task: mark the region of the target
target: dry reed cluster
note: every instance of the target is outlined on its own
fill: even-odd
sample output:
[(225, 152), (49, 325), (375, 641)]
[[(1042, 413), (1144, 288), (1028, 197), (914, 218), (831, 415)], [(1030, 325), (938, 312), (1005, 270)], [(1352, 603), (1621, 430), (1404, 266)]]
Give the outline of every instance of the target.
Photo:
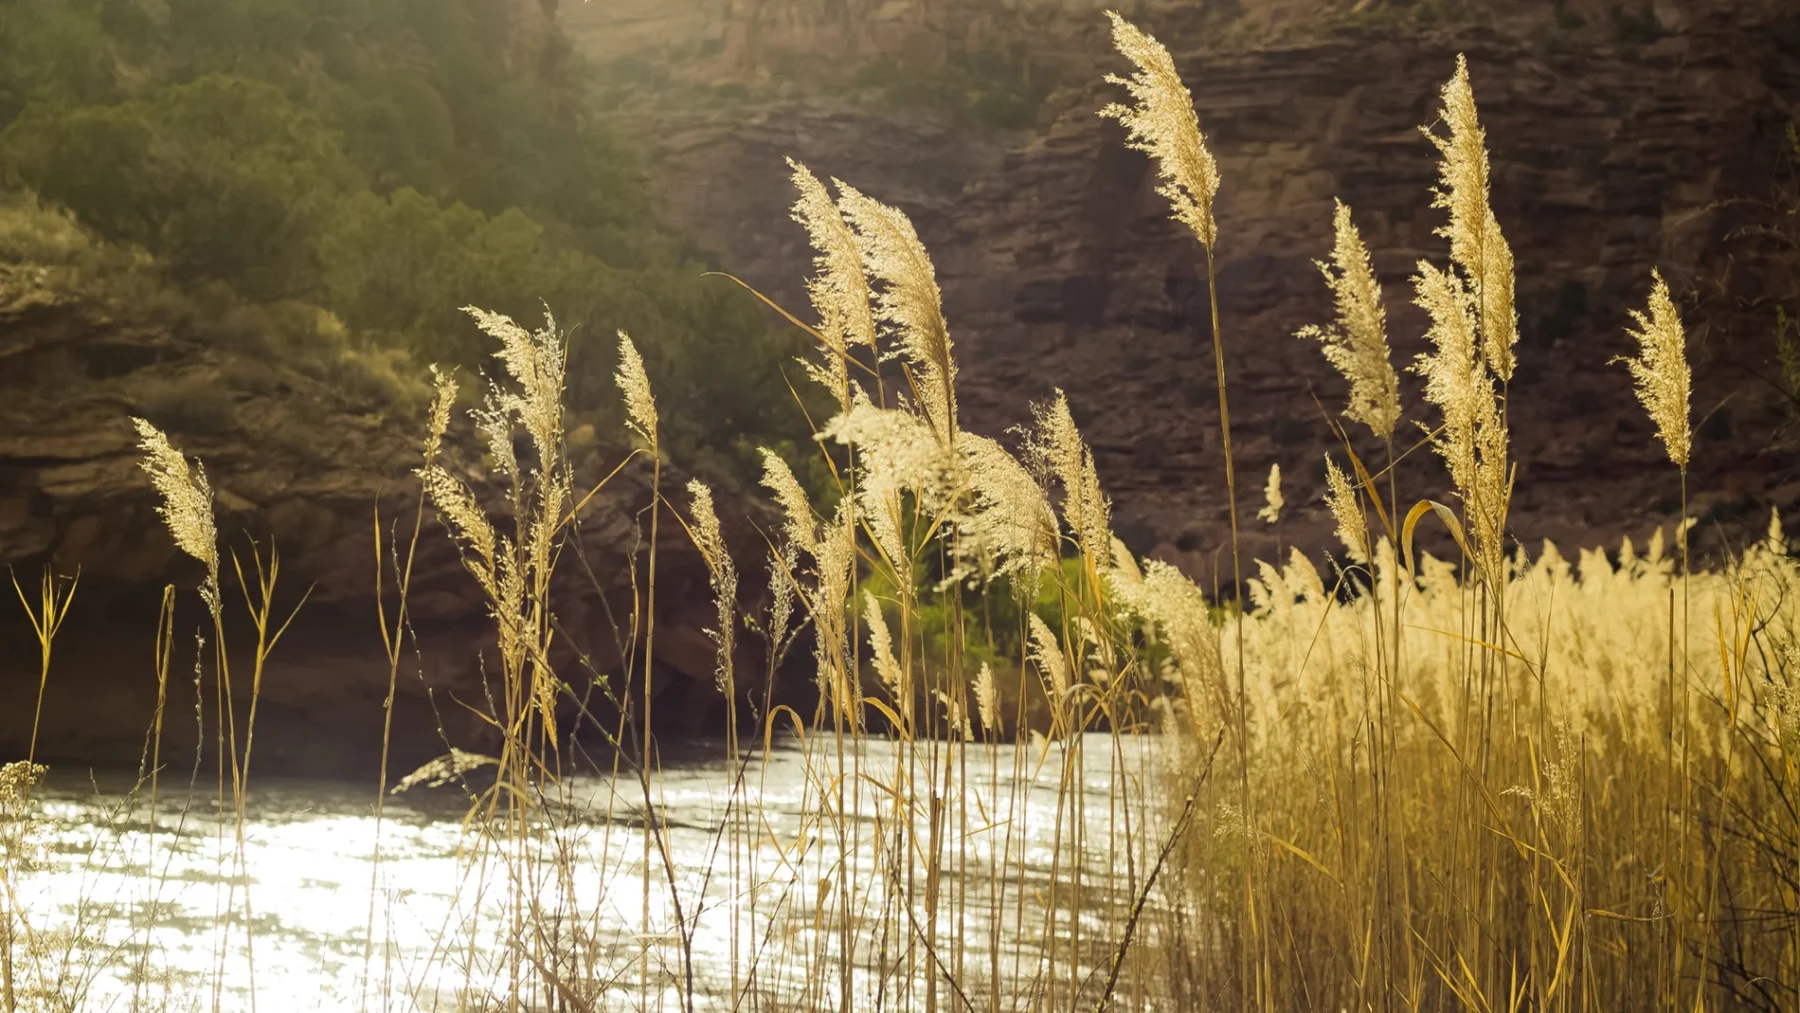
[[(1412, 288), (1431, 328), (1415, 365), (1436, 416), (1417, 437), (1443, 458), (1451, 488), (1405, 491), (1391, 475), (1398, 442), (1408, 437), (1381, 289), (1348, 207), (1339, 201), (1322, 269), (1335, 318), (1300, 332), (1349, 383), (1344, 415), (1384, 444), (1388, 460), (1365, 463), (1346, 440), (1326, 463), (1327, 497), (1346, 559), (1326, 574), (1300, 553), (1256, 565), (1245, 603), (1212, 602), (1185, 574), (1159, 560), (1137, 560), (1114, 536), (1101, 475), (1060, 392), (1035, 406), (1017, 450), (959, 428), (955, 354), (931, 258), (903, 212), (790, 161), (799, 222), (816, 250), (809, 372), (836, 404), (818, 430), (818, 462), (836, 487), (816, 503), (787, 460), (765, 450), (763, 484), (779, 509), (764, 607), (747, 610), (712, 490), (690, 482), (684, 507), (664, 498), (656, 400), (631, 338), (621, 334), (616, 382), (649, 479), (646, 545), (627, 559), (634, 605), (619, 631), (626, 657), (577, 674), (551, 662), (564, 637), (551, 598), (554, 577), (594, 492), (580, 496), (563, 441), (565, 346), (554, 321), (530, 332), (506, 318), (470, 309), (495, 342), (500, 369), (468, 414), (487, 452), (486, 463), (460, 462), (447, 450), (459, 386), (439, 375), (418, 474), (424, 497), (459, 548), (494, 620), (494, 691), (483, 714), (499, 741), (498, 756), (447, 746), (446, 757), (390, 785), (385, 746), (377, 811), (361, 1003), (425, 1005), (442, 995), (381, 971), (376, 927), (381, 798), (419, 783), (457, 780), (470, 794), (461, 888), (477, 912), (445, 929), (430, 961), (459, 973), (458, 1009), (1793, 1009), (1800, 981), (1800, 573), (1775, 525), (1768, 539), (1705, 572), (1692, 572), (1683, 522), (1640, 552), (1586, 550), (1572, 563), (1547, 543), (1533, 558), (1512, 541), (1507, 388), (1516, 372), (1513, 257), (1490, 206), (1487, 150), (1465, 61), (1441, 92), (1440, 158), (1447, 262), (1419, 261)], [(729, 787), (719, 801), (704, 876), (679, 873), (654, 734), (657, 529), (666, 515), (688, 531), (710, 574)], [(147, 467), (176, 545), (208, 566), (222, 860), (242, 860), (255, 693), (240, 727), (220, 623), (220, 558), (231, 558), (258, 635), (255, 685), (283, 626), (271, 622), (276, 556), (256, 556), (254, 587), (234, 557), (221, 555), (205, 478), (157, 431), (139, 422)], [(1114, 14), (1112, 40), (1137, 71), (1119, 79), (1132, 103), (1106, 107), (1155, 161), (1162, 197), (1204, 248), (1211, 275), (1220, 171), (1165, 47)], [(1691, 449), (1684, 333), (1667, 285), (1635, 316), (1641, 356), (1626, 363), (1682, 481)], [(22, 851), (35, 766), (0, 774), (0, 887), (27, 873)], [(408, 635), (406, 593), (426, 508), (421, 503), (408, 544), (383, 546), (395, 586), (379, 599), (391, 681)], [(805, 625), (818, 706), (809, 715), (740, 687), (766, 686)], [(797, 832), (775, 833), (763, 763), (779, 734), (803, 770)], [(210, 1002), (241, 963), (255, 1004), (252, 898), (220, 925)], [(0, 923), (7, 1013), (15, 1008), (14, 943), (41, 931), (11, 900)], [(1010, 656), (983, 651), (971, 610), (1011, 602)], [(67, 595), (47, 579), (41, 602), (26, 602), (42, 641), (45, 673)], [(1216, 304), (1213, 333), (1235, 567), (1235, 475)], [(1463, 553), (1455, 562), (1414, 551), (1419, 523), (1445, 526)], [(1270, 469), (1260, 519), (1278, 530), (1285, 507), (1279, 466)], [(596, 772), (566, 747), (577, 730), (613, 747)], [(768, 669), (740, 672), (740, 635), (763, 637)], [(167, 683), (170, 630), (158, 641), (158, 687)], [(696, 955), (701, 933), (722, 937), (715, 962)]]

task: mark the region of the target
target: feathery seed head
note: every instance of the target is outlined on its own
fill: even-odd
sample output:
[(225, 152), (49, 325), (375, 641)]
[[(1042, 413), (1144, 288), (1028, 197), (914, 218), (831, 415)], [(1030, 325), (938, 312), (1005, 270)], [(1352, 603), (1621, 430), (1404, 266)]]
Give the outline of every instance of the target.
[(1481, 315), (1484, 356), (1491, 370), (1503, 383), (1511, 380), (1516, 363), (1515, 347), (1518, 339), (1517, 316), (1514, 300), (1514, 261), (1512, 253), (1497, 221), (1490, 210), (1487, 214), (1483, 244), (1485, 263), (1480, 279)]
[(964, 741), (974, 741), (975, 737), (973, 727), (966, 712), (966, 703), (962, 693), (947, 693), (943, 690), (932, 690), (932, 695), (945, 709), (946, 726), (954, 733), (960, 733)]
[(921, 511), (934, 514), (949, 507), (960, 484), (960, 463), (929, 420), (903, 410), (880, 408), (865, 400), (826, 424), (819, 437), (857, 448), (862, 465), (857, 501), (861, 519), (903, 585), (911, 580), (911, 554), (902, 535), (905, 492), (916, 494)]
[(497, 416), (518, 419), (532, 439), (540, 469), (550, 467), (558, 460), (562, 430), (565, 357), (564, 348), (553, 317), (546, 311), (546, 325), (535, 332), (528, 332), (509, 317), (466, 305), (463, 310), (472, 316), (483, 331), (501, 342), (496, 354), (515, 383), (517, 391), (505, 391), (495, 387), (489, 397), (489, 412)]
[(1440, 92), (1443, 108), (1439, 116), (1448, 128), (1449, 136), (1441, 136), (1428, 128), (1421, 128), (1440, 153), (1440, 187), (1434, 191), (1434, 206), (1450, 211), (1450, 222), (1436, 233), (1451, 239), (1451, 258), (1474, 280), (1483, 275), (1482, 252), (1489, 213), (1489, 163), (1484, 130), (1480, 125), (1465, 57), (1459, 54), (1455, 73)]
[(1414, 369), (1426, 378), (1425, 398), (1440, 409), (1445, 424), (1434, 442), (1467, 509), (1478, 565), (1487, 578), (1498, 580), (1503, 563), (1507, 476), (1508, 434), (1499, 410), (1493, 379), (1481, 354), (1476, 299), (1453, 269), (1439, 270), (1421, 260), (1415, 280), (1418, 303), (1433, 320), (1427, 335), (1435, 350), (1419, 357)]
[(496, 571), (498, 538), (489, 520), (466, 485), (454, 477), (439, 464), (431, 463), (417, 470), (425, 495), (437, 510), (443, 522), (453, 536), (472, 556), (465, 556), (465, 564), (491, 598), (498, 600), (500, 592)]
[(1691, 431), (1689, 422), (1691, 377), (1686, 357), (1684, 330), (1667, 286), (1659, 272), (1653, 272), (1654, 286), (1649, 300), (1648, 313), (1630, 311), (1638, 329), (1627, 331), (1639, 342), (1640, 357), (1623, 359), (1636, 382), (1638, 397), (1655, 425), (1672, 462), (1683, 469), (1687, 466), (1691, 449)]
[[(1427, 312), (1432, 322), (1427, 334), (1434, 351), (1420, 355), (1414, 369), (1427, 379), (1425, 398), (1442, 409), (1446, 428), (1439, 445), (1449, 444), (1458, 457), (1473, 453), (1473, 434), (1481, 400), (1491, 396), (1491, 386), (1477, 354), (1477, 337), (1472, 298), (1460, 278), (1451, 270), (1440, 271), (1427, 262), (1419, 261), (1415, 283), (1417, 304)], [(1466, 493), (1465, 477), (1472, 473), (1473, 461), (1453, 460), (1446, 454), (1456, 485)]]
[(428, 418), (427, 436), (424, 445), (424, 455), (427, 461), (434, 459), (449, 425), (450, 415), (458, 394), (458, 386), (454, 378), (454, 371), (442, 371), (436, 363), (429, 365), (434, 387), (434, 394)]
[(695, 478), (688, 483), (693, 521), (691, 529), (695, 542), (707, 565), (717, 610), (717, 625), (706, 633), (715, 643), (717, 650), (715, 685), (723, 692), (731, 692), (731, 666), (734, 647), (737, 576), (734, 564), (725, 543), (710, 488)]
[(1080, 436), (1064, 393), (1058, 388), (1050, 400), (1033, 406), (1033, 412), (1037, 425), (1026, 446), (1029, 458), (1040, 473), (1054, 478), (1062, 485), (1064, 493), (1063, 515), (1080, 543), (1081, 549), (1105, 566), (1110, 564), (1111, 533), (1110, 524), (1110, 505), (1100, 487), (1092, 454)]
[(1129, 133), (1128, 145), (1155, 158), (1162, 184), (1157, 191), (1171, 203), (1174, 218), (1187, 226), (1204, 246), (1211, 248), (1217, 240), (1213, 206), (1219, 183), (1218, 169), (1201, 133), (1190, 93), (1183, 83), (1167, 48), (1116, 13), (1109, 10), (1114, 46), (1138, 68), (1130, 79), (1108, 74), (1106, 81), (1126, 88), (1134, 104), (1109, 103), (1098, 115), (1119, 121)]
[(491, 388), (480, 408), (472, 409), (470, 413), (494, 463), (494, 471), (506, 479), (518, 479), (520, 473), (513, 441), (513, 421), (505, 406), (504, 395), (497, 389)]
[(866, 272), (883, 284), (876, 298), (877, 319), (887, 325), (900, 346), (891, 355), (904, 356), (915, 369), (922, 411), (940, 440), (949, 445), (956, 433), (955, 364), (934, 267), (908, 216), (898, 210), (868, 197), (843, 182), (834, 180), (840, 194), (837, 206), (854, 231)]
[(1450, 221), (1435, 233), (1451, 240), (1451, 260), (1462, 270), (1477, 304), (1481, 338), (1478, 350), (1492, 373), (1504, 384), (1514, 373), (1517, 320), (1514, 302), (1514, 258), (1489, 204), (1490, 169), (1484, 129), (1480, 125), (1465, 58), (1459, 54), (1455, 73), (1440, 92), (1443, 108), (1440, 116), (1450, 132), (1444, 137), (1427, 128), (1421, 128), (1440, 153), (1440, 186), (1434, 190), (1433, 206), (1450, 211)]
[(794, 610), (796, 596), (795, 591), (794, 561), (788, 552), (772, 547), (769, 554), (770, 603), (769, 610), (768, 641), (770, 649), (778, 658), (783, 653)]
[(1381, 439), (1391, 438), (1399, 417), (1398, 380), (1391, 364), (1384, 305), (1367, 249), (1352, 220), (1350, 209), (1338, 200), (1334, 217), (1334, 245), (1331, 264), (1317, 264), (1335, 298), (1336, 320), (1325, 328), (1309, 326), (1296, 333), (1300, 337), (1321, 341), (1325, 357), (1349, 382), (1350, 390), (1345, 415), (1368, 426)]
[(1029, 625), (1031, 641), (1031, 658), (1043, 674), (1050, 689), (1053, 706), (1060, 706), (1069, 691), (1071, 683), (1068, 664), (1057, 638), (1044, 621), (1034, 612), (1029, 615)]
[(821, 321), (817, 330), (825, 345), (822, 364), (808, 367), (839, 401), (840, 410), (849, 410), (848, 354), (853, 345), (875, 346), (876, 325), (869, 284), (856, 236), (824, 185), (802, 164), (791, 158), (787, 159), (799, 196), (792, 210), (792, 219), (806, 229), (815, 251), (816, 276), (808, 281), (808, 293)]
[(1346, 475), (1328, 453), (1325, 458), (1327, 467), (1327, 502), (1337, 524), (1337, 534), (1353, 560), (1366, 563), (1371, 556), (1367, 523), (1362, 507)]
[(912, 694), (901, 665), (894, 657), (891, 634), (879, 601), (870, 590), (865, 589), (863, 593), (864, 617), (869, 629), (871, 660), (879, 679), (894, 700), (903, 719), (911, 724)]
[(855, 541), (856, 517), (847, 504), (840, 504), (837, 516), (823, 530), (814, 555), (815, 584), (805, 599), (816, 633), (814, 648), (817, 683), (835, 710), (855, 727), (861, 710), (855, 703), (856, 694), (849, 680), (849, 633), (846, 617), (857, 554)]
[(201, 592), (216, 617), (219, 607), (219, 561), (211, 491), (203, 467), (196, 463), (191, 471), (185, 456), (171, 444), (166, 435), (145, 419), (133, 417), (132, 421), (140, 438), (139, 447), (145, 455), (141, 465), (164, 502), (158, 510), (179, 549), (207, 566), (208, 576)]
[(965, 433), (958, 436), (957, 448), (974, 501), (971, 515), (963, 519), (962, 530), (977, 552), (985, 554), (993, 564), (996, 576), (1015, 575), (1014, 590), (1021, 594), (1034, 593), (1040, 573), (1055, 566), (1059, 547), (1057, 521), (1040, 484), (1018, 460), (992, 439)]
[(623, 330), (619, 330), (620, 348), (620, 362), (615, 375), (615, 381), (625, 399), (629, 427), (654, 447), (657, 442), (658, 416), (651, 388), (640, 356), (628, 334)]
[(1146, 563), (1140, 580), (1132, 580), (1116, 569), (1109, 574), (1109, 585), (1124, 608), (1152, 626), (1176, 662), (1175, 675), (1183, 691), (1192, 727), (1198, 731), (1207, 716), (1228, 714), (1234, 705), (1226, 683), (1218, 629), (1214, 624), (1203, 592), (1175, 568), (1162, 560), (1151, 560)]
[(1143, 581), (1143, 575), (1130, 551), (1121, 540), (1115, 536), (1111, 539), (1113, 565), (1109, 573), (1109, 579), (1120, 580), (1135, 584)]
[(698, 479), (691, 479), (688, 484), (693, 522), (692, 528), (695, 544), (711, 569), (730, 565), (730, 558), (725, 545), (710, 488)]
[(810, 503), (804, 490), (784, 459), (768, 448), (760, 448), (765, 466), (761, 483), (773, 493), (777, 503), (782, 507), (786, 521), (785, 534), (788, 541), (796, 548), (809, 554), (817, 553), (819, 534)]
[(996, 681), (990, 665), (984, 661), (975, 682), (975, 693), (979, 720), (982, 728), (991, 735), (999, 729), (999, 697)]
[(1269, 524), (1277, 523), (1285, 503), (1281, 490), (1281, 475), (1278, 462), (1271, 465), (1265, 489), (1265, 506), (1258, 512), (1258, 517)]

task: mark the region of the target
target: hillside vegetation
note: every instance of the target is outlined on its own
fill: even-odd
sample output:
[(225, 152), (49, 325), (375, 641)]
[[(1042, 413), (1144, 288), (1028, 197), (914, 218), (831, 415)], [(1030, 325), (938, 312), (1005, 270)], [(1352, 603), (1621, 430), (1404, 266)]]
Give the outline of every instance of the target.
[[(21, 190), (65, 208), (103, 243), (147, 252), (168, 283), (210, 307), (301, 303), (325, 309), (365, 348), (403, 349), (417, 360), (478, 365), (482, 339), (456, 308), (471, 302), (535, 319), (547, 306), (581, 343), (626, 328), (639, 335), (664, 399), (686, 407), (668, 436), (678, 448), (729, 447), (739, 433), (779, 438), (789, 423), (781, 351), (754, 302), (720, 278), (704, 278), (704, 259), (656, 220), (641, 165), (605, 129), (575, 108), (584, 73), (546, 13), (482, 0), (430, 3), (407, 0), (21, 0), (0, 21), (0, 181), (17, 209)], [(598, 412), (603, 376), (570, 376), (575, 412)]]

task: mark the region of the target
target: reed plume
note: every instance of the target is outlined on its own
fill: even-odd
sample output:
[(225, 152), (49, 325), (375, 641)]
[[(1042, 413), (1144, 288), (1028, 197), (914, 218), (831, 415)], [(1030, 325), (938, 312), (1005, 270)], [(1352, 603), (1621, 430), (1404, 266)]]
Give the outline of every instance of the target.
[(1400, 415), (1397, 376), (1391, 364), (1384, 305), (1368, 251), (1351, 218), (1351, 209), (1339, 200), (1334, 215), (1334, 244), (1330, 264), (1316, 262), (1335, 298), (1336, 320), (1325, 327), (1310, 325), (1295, 333), (1297, 337), (1321, 342), (1326, 359), (1349, 383), (1349, 395), (1345, 415), (1363, 424), (1384, 441), (1391, 439)]
[(494, 417), (516, 419), (531, 438), (540, 469), (559, 459), (563, 425), (562, 397), (564, 390), (565, 352), (554, 319), (547, 314), (544, 327), (531, 333), (507, 316), (467, 305), (462, 309), (474, 319), (481, 330), (501, 342), (495, 354), (515, 383), (514, 389), (492, 388), (491, 399)]
[(972, 509), (960, 526), (972, 550), (984, 556), (983, 563), (992, 567), (993, 576), (1015, 576), (1014, 590), (1021, 594), (1036, 589), (1040, 575), (1056, 565), (1059, 549), (1058, 524), (1042, 487), (1025, 466), (993, 439), (965, 433), (958, 438), (958, 449), (966, 483), (972, 493)]
[(428, 416), (427, 431), (423, 446), (423, 458), (429, 462), (435, 458), (449, 426), (451, 412), (460, 391), (454, 377), (454, 371), (442, 371), (435, 362), (428, 367), (433, 383), (434, 392)]
[(487, 516), (466, 484), (449, 473), (443, 465), (434, 462), (416, 470), (426, 496), (457, 543), (464, 551), (464, 564), (491, 599), (498, 600), (500, 592), (496, 576), (499, 540)]
[(984, 731), (991, 735), (999, 730), (999, 695), (996, 681), (990, 664), (983, 662), (976, 679), (974, 689), (976, 699), (979, 722)]
[(1273, 463), (1270, 468), (1265, 489), (1265, 505), (1258, 513), (1259, 518), (1272, 525), (1278, 522), (1285, 503), (1281, 488), (1281, 475), (1279, 463)]
[(715, 683), (719, 690), (729, 695), (731, 691), (731, 666), (734, 652), (737, 587), (737, 572), (723, 537), (711, 489), (697, 479), (689, 481), (691, 533), (707, 567), (717, 612), (716, 626), (705, 633), (714, 641), (717, 651)]
[(1490, 210), (1487, 216), (1482, 247), (1485, 261), (1480, 277), (1481, 314), (1484, 358), (1502, 383), (1510, 382), (1516, 365), (1515, 347), (1518, 339), (1517, 316), (1514, 300), (1514, 258), (1497, 221)]
[(847, 504), (840, 504), (838, 515), (823, 531), (814, 554), (814, 585), (804, 599), (815, 629), (814, 650), (816, 679), (824, 698), (852, 730), (860, 726), (860, 709), (852, 682), (849, 657), (850, 625), (847, 614), (857, 557), (855, 514)]
[(910, 728), (912, 721), (912, 691), (904, 669), (894, 654), (893, 639), (879, 600), (871, 591), (863, 589), (863, 617), (868, 629), (871, 662), (882, 685), (888, 690), (905, 725)]
[(819, 528), (806, 493), (786, 461), (772, 450), (761, 448), (764, 467), (761, 484), (773, 493), (777, 503), (783, 509), (785, 537), (792, 546), (809, 554), (815, 553), (818, 547)]
[(1177, 679), (1185, 699), (1192, 730), (1198, 734), (1209, 719), (1230, 715), (1230, 693), (1226, 681), (1219, 626), (1214, 624), (1205, 594), (1174, 566), (1154, 558), (1143, 565), (1141, 573), (1116, 566), (1109, 574), (1109, 585), (1125, 611), (1142, 619), (1168, 648), (1175, 662)]
[(140, 464), (164, 502), (157, 509), (178, 548), (207, 567), (207, 578), (201, 589), (202, 597), (216, 620), (222, 605), (219, 593), (219, 560), (211, 490), (202, 465), (196, 462), (191, 470), (184, 455), (171, 444), (166, 435), (145, 419), (133, 417), (132, 421), (140, 437), (139, 447), (145, 456)]
[(958, 423), (954, 388), (956, 372), (949, 329), (942, 313), (941, 296), (932, 262), (908, 216), (898, 210), (868, 197), (843, 182), (833, 180), (840, 194), (838, 207), (853, 229), (867, 274), (883, 283), (875, 301), (877, 319), (888, 326), (898, 348), (884, 357), (900, 356), (911, 364), (922, 416), (928, 420), (936, 436), (947, 446), (953, 443)]
[(911, 581), (911, 551), (903, 536), (904, 493), (916, 494), (922, 509), (934, 513), (950, 508), (961, 482), (959, 462), (930, 419), (904, 410), (880, 408), (865, 399), (856, 403), (850, 411), (828, 422), (820, 435), (857, 450), (862, 467), (857, 495), (860, 521), (868, 526), (875, 540), (903, 585)]
[(1052, 700), (1060, 706), (1072, 685), (1069, 664), (1055, 635), (1041, 617), (1034, 613), (1028, 615), (1031, 646), (1031, 658), (1038, 667), (1051, 691)]
[(620, 360), (615, 375), (615, 381), (624, 399), (627, 410), (627, 426), (652, 445), (657, 442), (658, 418), (655, 402), (641, 357), (628, 334), (621, 329), (618, 333), (620, 341)]
[(856, 236), (824, 185), (802, 163), (788, 157), (793, 182), (799, 194), (791, 213), (793, 220), (805, 228), (814, 248), (816, 275), (807, 282), (808, 293), (819, 318), (817, 333), (824, 346), (822, 363), (806, 362), (808, 372), (834, 395), (842, 412), (850, 409), (849, 357), (854, 346), (875, 347), (876, 325), (869, 282), (863, 266), (863, 255)]
[(1443, 106), (1440, 116), (1449, 133), (1441, 136), (1427, 127), (1421, 130), (1440, 151), (1440, 185), (1434, 189), (1433, 207), (1448, 209), (1450, 220), (1434, 233), (1451, 240), (1451, 260), (1464, 271), (1479, 306), (1480, 351), (1489, 368), (1503, 383), (1511, 379), (1514, 363), (1513, 349), (1517, 339), (1516, 314), (1513, 304), (1513, 257), (1489, 205), (1490, 168), (1484, 129), (1480, 124), (1465, 57), (1459, 54), (1455, 73), (1439, 93)]
[(1370, 537), (1366, 518), (1355, 491), (1345, 474), (1328, 453), (1325, 458), (1327, 469), (1327, 501), (1337, 526), (1337, 534), (1352, 559), (1359, 562), (1368, 562), (1371, 557)]
[(1420, 260), (1414, 281), (1417, 304), (1429, 314), (1432, 352), (1419, 357), (1415, 370), (1427, 378), (1426, 398), (1441, 410), (1444, 422), (1434, 442), (1464, 503), (1476, 566), (1494, 589), (1504, 585), (1504, 526), (1509, 493), (1507, 424), (1497, 385), (1504, 385), (1513, 373), (1517, 318), (1512, 305), (1512, 257), (1489, 205), (1489, 160), (1464, 57), (1459, 55), (1455, 72), (1440, 92), (1447, 137), (1421, 127), (1441, 155), (1433, 206), (1449, 210), (1449, 221), (1435, 233), (1450, 240), (1452, 266), (1440, 270)]
[(1640, 353), (1637, 358), (1617, 358), (1627, 365), (1636, 383), (1638, 398), (1654, 424), (1672, 462), (1680, 468), (1686, 469), (1691, 449), (1690, 406), (1690, 370), (1686, 359), (1684, 330), (1667, 285), (1658, 272), (1653, 272), (1654, 284), (1646, 312), (1630, 311), (1638, 329), (1628, 329), (1628, 333), (1638, 342)]
[(1110, 505), (1100, 486), (1092, 453), (1083, 440), (1073, 420), (1066, 395), (1058, 388), (1049, 400), (1032, 406), (1036, 425), (1027, 442), (1027, 452), (1035, 467), (1047, 477), (1053, 477), (1062, 487), (1064, 495), (1063, 513), (1082, 550), (1104, 566), (1110, 565), (1112, 538), (1110, 524)]
[(1492, 379), (1480, 354), (1476, 301), (1454, 270), (1440, 270), (1421, 260), (1415, 280), (1417, 304), (1427, 312), (1432, 322), (1427, 334), (1434, 351), (1420, 355), (1414, 369), (1426, 378), (1425, 398), (1440, 409), (1444, 423), (1433, 442), (1448, 469), (1470, 519), (1478, 562), (1487, 576), (1496, 578), (1504, 550), (1503, 533), (1507, 483), (1507, 432)]
[(1115, 48), (1136, 66), (1136, 72), (1128, 78), (1108, 74), (1106, 81), (1126, 88), (1134, 104), (1111, 103), (1099, 111), (1100, 117), (1116, 120), (1128, 131), (1128, 146), (1153, 156), (1161, 182), (1157, 192), (1170, 202), (1174, 219), (1187, 226), (1204, 246), (1211, 248), (1217, 239), (1213, 205), (1220, 181), (1216, 164), (1200, 129), (1190, 93), (1183, 83), (1168, 50), (1153, 37), (1134, 26), (1115, 12), (1108, 11)]

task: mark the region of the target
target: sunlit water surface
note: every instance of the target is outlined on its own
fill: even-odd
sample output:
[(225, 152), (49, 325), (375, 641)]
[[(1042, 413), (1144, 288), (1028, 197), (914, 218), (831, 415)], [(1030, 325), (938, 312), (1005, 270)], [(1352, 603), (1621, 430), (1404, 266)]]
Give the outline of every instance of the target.
[[(856, 1009), (920, 1007), (934, 960), (970, 993), (1002, 992), (1086, 979), (1090, 991), (1157, 849), (1151, 839), (1169, 814), (1157, 787), (1155, 740), (1088, 736), (1077, 747), (973, 746), (955, 756), (944, 812), (939, 915), (933, 925), (926, 904), (925, 863), (914, 853), (910, 906), (893, 900), (904, 857), (877, 844), (894, 839), (897, 747), (873, 740), (845, 762), (850, 776), (836, 780), (837, 752), (812, 757), (791, 741), (744, 765), (738, 804), (730, 804), (736, 768), (724, 757), (670, 764), (651, 784), (668, 851), (652, 848), (646, 924), (644, 793), (636, 778), (572, 778), (563, 783), (567, 805), (538, 840), (536, 877), (528, 888), (567, 961), (552, 969), (601, 1009), (676, 1008), (691, 964), (697, 1008), (748, 1009), (836, 1008), (847, 982)], [(530, 995), (529, 1008), (584, 1008), (541, 1001), (543, 976), (507, 957), (506, 860), (466, 831), (467, 799), (452, 788), (389, 799), (377, 834), (372, 786), (257, 777), (246, 803), (243, 850), (249, 896), (232, 874), (238, 863), (235, 815), (217, 818), (216, 775), (193, 788), (164, 773), (152, 834), (147, 792), (129, 779), (56, 770), (43, 792), (42, 867), (19, 880), (19, 900), (38, 937), (35, 973), (76, 1009), (250, 1009), (262, 1011), (498, 1009), (508, 995)], [(820, 820), (822, 785), (834, 806), (840, 786), (851, 820)], [(920, 850), (926, 847), (928, 801), (911, 807)], [(924, 785), (931, 755), (921, 746), (909, 777)], [(1056, 955), (1042, 953), (1048, 905), (1061, 913), (1049, 921)]]

